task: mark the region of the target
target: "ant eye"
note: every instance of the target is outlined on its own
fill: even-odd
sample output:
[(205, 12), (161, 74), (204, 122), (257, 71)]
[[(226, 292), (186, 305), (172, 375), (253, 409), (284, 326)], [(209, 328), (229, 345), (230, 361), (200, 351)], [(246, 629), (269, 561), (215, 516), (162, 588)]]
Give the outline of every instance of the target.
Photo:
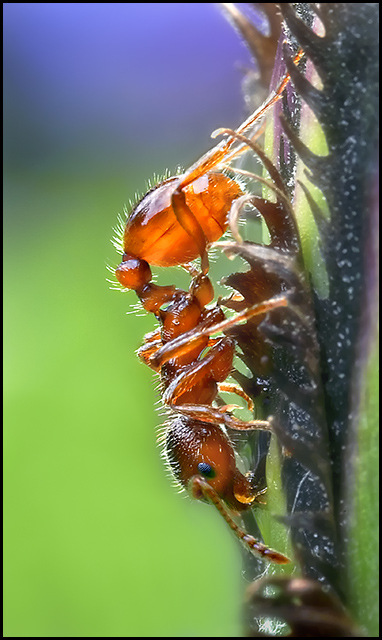
[(215, 472), (211, 465), (205, 462), (202, 462), (198, 464), (198, 469), (200, 473), (204, 476), (211, 478), (215, 477)]

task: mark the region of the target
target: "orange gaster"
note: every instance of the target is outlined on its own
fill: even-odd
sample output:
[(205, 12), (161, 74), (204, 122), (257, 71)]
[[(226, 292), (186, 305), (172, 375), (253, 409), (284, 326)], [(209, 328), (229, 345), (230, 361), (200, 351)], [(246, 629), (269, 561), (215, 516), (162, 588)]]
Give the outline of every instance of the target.
[[(233, 144), (269, 110), (281, 97), (283, 91), (290, 79), (289, 73), (282, 81), (274, 94), (231, 135), (208, 152), (181, 175), (169, 178), (150, 190), (135, 207), (127, 220), (123, 236), (123, 252), (122, 261), (115, 271), (117, 279), (123, 287), (135, 290), (145, 309), (156, 314), (162, 304), (170, 300), (174, 289), (170, 287), (159, 287), (151, 283), (151, 270), (149, 265), (158, 266), (173, 266), (189, 263), (200, 255), (203, 274), (208, 272), (208, 244), (217, 241), (227, 229), (229, 224), (229, 212), (233, 202), (243, 195), (241, 187), (234, 180), (218, 170), (248, 148), (248, 144), (242, 143), (236, 150), (232, 150)], [(293, 62), (297, 63), (303, 54), (300, 50)], [(214, 132), (214, 137), (225, 130), (221, 129)]]
[[(227, 390), (243, 397), (251, 410), (253, 403), (240, 387), (225, 382), (232, 370), (236, 341), (223, 333), (239, 323), (287, 304), (287, 297), (279, 296), (248, 308), (231, 318), (226, 318), (220, 305), (208, 307), (214, 298), (213, 286), (208, 277), (208, 245), (219, 240), (229, 225), (229, 214), (233, 203), (245, 193), (238, 183), (221, 172), (222, 168), (250, 146), (244, 134), (280, 97), (290, 78), (288, 74), (269, 100), (234, 132), (181, 175), (167, 179), (149, 191), (136, 206), (128, 219), (124, 230), (122, 263), (116, 268), (116, 277), (123, 287), (134, 290), (147, 311), (156, 315), (161, 327), (146, 336), (138, 356), (159, 374), (162, 387), (162, 399), (170, 414), (163, 436), (168, 461), (175, 477), (194, 497), (214, 504), (234, 533), (251, 551), (276, 563), (283, 564), (290, 561), (284, 555), (267, 547), (248, 534), (235, 523), (229, 511), (240, 512), (252, 506), (258, 496), (247, 475), (242, 474), (237, 467), (234, 448), (223, 427), (239, 430), (270, 429), (269, 421), (261, 420), (243, 421), (232, 414), (233, 405), (218, 406), (219, 392)], [(193, 275), (188, 291), (153, 284), (150, 265), (167, 266), (184, 265), (201, 256), (201, 273), (188, 264), (187, 270)], [(241, 143), (237, 149), (231, 148), (238, 139)], [(298, 62), (302, 55), (300, 51), (294, 61)]]
[[(172, 266), (190, 262), (199, 256), (205, 244), (218, 240), (226, 230), (229, 211), (233, 200), (242, 195), (242, 190), (237, 183), (222, 173), (203, 174), (187, 185), (183, 186), (183, 176), (169, 178), (147, 193), (134, 209), (126, 224), (123, 241), (124, 250), (127, 255), (136, 256), (156, 266)], [(181, 224), (182, 216), (190, 218), (187, 223), (192, 233), (187, 232), (187, 226)], [(198, 246), (199, 235), (202, 245)], [(194, 228), (198, 230), (194, 235)]]

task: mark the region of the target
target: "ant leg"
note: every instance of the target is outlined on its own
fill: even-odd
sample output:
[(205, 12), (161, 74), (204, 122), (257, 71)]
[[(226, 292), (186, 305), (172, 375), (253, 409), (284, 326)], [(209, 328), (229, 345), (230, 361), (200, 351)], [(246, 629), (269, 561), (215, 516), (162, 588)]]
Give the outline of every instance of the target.
[(235, 430), (244, 431), (254, 430), (258, 429), (267, 431), (271, 430), (271, 417), (266, 420), (260, 420), (244, 421), (228, 413), (227, 410), (233, 406), (226, 405), (220, 408), (216, 408), (210, 405), (204, 404), (184, 404), (180, 405), (173, 405), (172, 407), (175, 412), (200, 421), (218, 425), (224, 424), (225, 426)]
[[(285, 186), (281, 174), (254, 139), (250, 139), (239, 133), (229, 128), (219, 129), (220, 134), (227, 134), (240, 141), (253, 150), (254, 152), (260, 159), (271, 178), (272, 182), (258, 175), (243, 169), (236, 168), (229, 165), (222, 165), (234, 172), (251, 178), (263, 184), (273, 191), (283, 203), (287, 206), (289, 210), (292, 210)], [(231, 159), (228, 157), (227, 162)]]
[(213, 286), (210, 280), (207, 275), (202, 272), (194, 276), (190, 284), (189, 290), (189, 294), (193, 297), (197, 299), (200, 305), (203, 310), (214, 298), (214, 291)]
[(204, 498), (214, 505), (234, 533), (252, 553), (277, 564), (288, 564), (290, 561), (286, 556), (276, 551), (271, 549), (248, 534), (236, 524), (226, 509), (222, 501), (212, 486), (202, 476), (194, 476), (190, 481), (191, 489), (193, 496), (198, 499)]
[(151, 343), (151, 342), (159, 340), (161, 337), (161, 327), (157, 327), (157, 328), (150, 332), (144, 335), (144, 344)]
[(138, 349), (137, 354), (141, 361), (156, 371), (159, 370), (151, 364), (151, 358), (158, 350), (163, 344), (161, 337), (161, 329), (159, 326), (157, 329), (149, 333), (144, 336), (144, 344)]
[(231, 383), (223, 382), (218, 384), (218, 388), (219, 392), (221, 391), (225, 392), (234, 393), (239, 396), (243, 398), (247, 404), (248, 410), (253, 411), (254, 405), (252, 400), (238, 385)]
[[(266, 500), (262, 500), (261, 497), (262, 496), (267, 493), (267, 487), (264, 488), (259, 490), (257, 490), (254, 494), (254, 498), (253, 502), (256, 502), (261, 505), (267, 505)], [(248, 478), (249, 475), (249, 478), (252, 474), (252, 472), (248, 472), (248, 473), (244, 475)]]
[(243, 322), (257, 315), (264, 314), (276, 308), (288, 306), (288, 300), (286, 296), (276, 296), (269, 300), (252, 306), (240, 312), (236, 316), (224, 320), (214, 325), (210, 325), (204, 326), (198, 330), (194, 329), (185, 333), (164, 345), (153, 355), (151, 364), (157, 367), (161, 366), (166, 362), (175, 357), (180, 353), (185, 353), (194, 348), (195, 342), (199, 341), (205, 336), (211, 336), (216, 333), (220, 333)]
[[(246, 120), (236, 131), (236, 133), (241, 134), (245, 132), (249, 128), (259, 119), (275, 104), (281, 99), (284, 90), (291, 79), (290, 74), (287, 73), (278, 86), (262, 105), (252, 114)], [(300, 49), (294, 58), (293, 63), (297, 65), (305, 53)], [(213, 132), (212, 137), (217, 137), (222, 132), (220, 128)]]
[(201, 269), (203, 274), (207, 273), (209, 269), (209, 265), (207, 249), (208, 241), (199, 222), (186, 203), (186, 198), (182, 188), (182, 182), (172, 195), (171, 200), (172, 208), (179, 223), (189, 236), (194, 240), (198, 247), (199, 253), (201, 257)]
[(223, 424), (237, 430), (270, 429), (270, 422), (265, 420), (243, 421), (227, 412), (237, 407), (234, 405), (225, 405), (219, 408), (212, 407), (212, 403), (217, 395), (219, 382), (220, 389), (235, 392), (247, 401), (249, 408), (253, 408), (253, 404), (250, 398), (234, 384), (224, 383), (232, 368), (235, 345), (234, 341), (228, 337), (222, 337), (203, 358), (189, 365), (174, 378), (163, 393), (163, 401), (175, 411), (201, 421), (212, 423), (217, 425)]
[[(196, 179), (212, 170), (225, 160), (235, 140), (233, 137), (221, 142), (208, 152), (185, 172), (178, 187), (179, 191), (196, 180)], [(242, 134), (258, 120), (277, 102), (281, 99), (283, 92), (290, 80), (290, 74), (286, 74), (276, 89), (260, 108), (255, 111), (236, 131), (238, 134)], [(304, 54), (301, 48), (293, 60), (296, 66)], [(211, 135), (214, 137), (219, 136), (222, 130), (218, 129)], [(239, 150), (233, 153), (235, 157), (240, 152)], [(244, 144), (243, 152), (248, 145)]]
[(163, 395), (164, 403), (174, 406), (189, 404), (197, 404), (210, 406), (215, 399), (218, 391), (217, 383), (225, 380), (231, 371), (235, 348), (235, 343), (230, 337), (221, 337), (219, 340), (201, 359), (189, 364), (186, 368), (180, 371), (167, 387)]

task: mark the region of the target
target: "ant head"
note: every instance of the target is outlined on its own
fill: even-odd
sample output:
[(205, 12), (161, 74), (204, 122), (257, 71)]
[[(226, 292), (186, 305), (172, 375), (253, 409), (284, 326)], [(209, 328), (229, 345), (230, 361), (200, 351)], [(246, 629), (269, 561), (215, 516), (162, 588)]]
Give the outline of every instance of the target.
[(191, 489), (193, 496), (198, 499), (204, 499), (204, 494), (198, 490), (198, 484), (192, 481), (197, 476), (201, 477), (211, 486), (215, 493), (232, 508), (238, 511), (246, 509), (254, 500), (253, 491), (249, 482), (237, 468), (233, 447), (229, 439), (218, 425), (204, 422), (184, 416), (177, 416), (168, 430), (166, 438), (166, 448), (167, 458), (174, 475), (184, 488)]

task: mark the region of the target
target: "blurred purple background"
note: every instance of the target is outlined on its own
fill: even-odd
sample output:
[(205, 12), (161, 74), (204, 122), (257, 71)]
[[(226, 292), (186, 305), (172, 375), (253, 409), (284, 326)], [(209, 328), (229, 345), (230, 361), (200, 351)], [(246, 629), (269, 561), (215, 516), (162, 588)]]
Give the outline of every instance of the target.
[(148, 165), (148, 174), (153, 170), (161, 171), (170, 163), (191, 161), (210, 146), (209, 133), (219, 125), (235, 126), (244, 114), (240, 85), (242, 76), (240, 65), (249, 64), (249, 54), (216, 5), (204, 3), (4, 3), (5, 148), (6, 170), (11, 171), (44, 171), (45, 167), (64, 163), (70, 159), (66, 170), (77, 172), (123, 171), (129, 165), (143, 160)]

